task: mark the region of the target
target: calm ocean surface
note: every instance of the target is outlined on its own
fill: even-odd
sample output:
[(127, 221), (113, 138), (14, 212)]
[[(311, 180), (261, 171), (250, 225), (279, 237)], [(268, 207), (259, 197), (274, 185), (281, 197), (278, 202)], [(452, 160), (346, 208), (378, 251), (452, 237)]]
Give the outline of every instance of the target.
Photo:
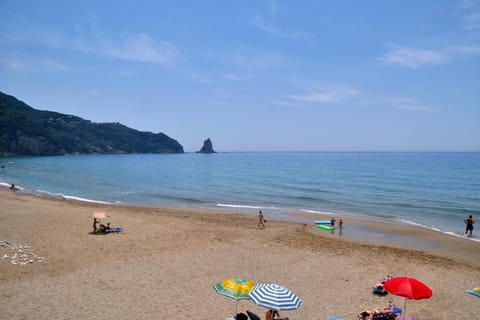
[[(36, 194), (55, 195), (105, 202), (162, 206), (224, 208), (256, 212), (260, 207), (270, 216), (301, 211), (324, 213), (337, 216), (387, 220), (418, 225), (462, 237), (464, 230), (463, 219), (470, 214), (480, 220), (480, 153), (341, 153), (319, 152), (315, 153), (221, 153), (208, 155), (192, 153), (161, 155), (146, 154), (138, 155), (95, 155), (40, 157), (0, 157), (0, 184), (5, 187), (12, 183), (22, 187), (23, 191)], [(473, 239), (479, 241), (480, 221), (476, 224)]]

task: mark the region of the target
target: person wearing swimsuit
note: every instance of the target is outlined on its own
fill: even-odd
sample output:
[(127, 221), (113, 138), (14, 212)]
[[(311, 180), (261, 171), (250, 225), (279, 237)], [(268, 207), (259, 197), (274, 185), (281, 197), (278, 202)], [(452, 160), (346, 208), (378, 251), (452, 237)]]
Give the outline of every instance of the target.
[(469, 215), (469, 217), (465, 219), (464, 220), (464, 221), (466, 225), (466, 230), (465, 235), (472, 237), (473, 228), (473, 224), (476, 222), (475, 219), (473, 219), (472, 215)]

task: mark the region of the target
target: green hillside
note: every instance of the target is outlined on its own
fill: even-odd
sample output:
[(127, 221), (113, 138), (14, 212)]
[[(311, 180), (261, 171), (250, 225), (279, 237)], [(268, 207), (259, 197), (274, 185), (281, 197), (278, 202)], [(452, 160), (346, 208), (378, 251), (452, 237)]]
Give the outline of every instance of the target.
[(133, 153), (183, 153), (183, 147), (175, 140), (162, 133), (155, 134), (150, 132), (143, 132), (135, 130), (118, 123), (96, 123), (74, 116), (53, 112), (36, 110), (12, 96), (0, 92), (0, 155), (50, 155), (73, 154), (110, 154)]

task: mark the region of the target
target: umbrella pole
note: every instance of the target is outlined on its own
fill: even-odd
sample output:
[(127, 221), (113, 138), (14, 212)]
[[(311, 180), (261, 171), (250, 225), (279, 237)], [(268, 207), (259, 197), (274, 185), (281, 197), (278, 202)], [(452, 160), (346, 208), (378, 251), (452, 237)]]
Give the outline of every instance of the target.
[(238, 299), (235, 299), (236, 302), (235, 307), (235, 312), (234, 316), (236, 319), (237, 311)]
[(407, 299), (405, 298), (403, 313), (403, 317), (402, 315), (403, 320), (407, 319), (406, 318), (406, 307)]

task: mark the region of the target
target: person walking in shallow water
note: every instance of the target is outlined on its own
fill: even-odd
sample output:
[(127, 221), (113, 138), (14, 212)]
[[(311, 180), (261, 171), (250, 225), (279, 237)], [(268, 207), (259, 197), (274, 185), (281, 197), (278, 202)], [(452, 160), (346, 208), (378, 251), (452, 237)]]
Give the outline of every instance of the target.
[(331, 219), (331, 227), (335, 227), (335, 224), (336, 220), (333, 216)]
[(472, 237), (473, 228), (473, 224), (476, 222), (475, 219), (473, 219), (472, 215), (469, 215), (469, 217), (465, 219), (464, 220), (464, 221), (466, 225), (466, 230), (465, 235), (471, 237)]
[(259, 221), (258, 219), (257, 229), (258, 228), (262, 229), (265, 228), (265, 223), (264, 225), (265, 220), (262, 212), (260, 209), (258, 217)]

